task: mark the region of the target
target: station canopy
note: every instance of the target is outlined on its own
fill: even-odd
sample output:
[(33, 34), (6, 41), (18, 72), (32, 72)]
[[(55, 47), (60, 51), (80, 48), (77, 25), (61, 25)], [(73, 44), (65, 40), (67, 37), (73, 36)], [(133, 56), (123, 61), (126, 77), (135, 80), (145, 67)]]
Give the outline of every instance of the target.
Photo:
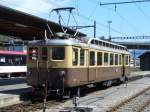
[[(50, 35), (51, 34), (49, 28), (55, 34), (59, 32), (63, 32), (62, 27), (58, 24), (54, 22), (48, 20), (35, 16), (19, 11), (13, 9), (0, 5), (0, 34), (13, 36), (18, 37), (23, 40), (33, 40), (33, 36), (35, 40), (36, 39), (44, 39), (45, 33), (45, 31), (49, 33), (46, 34)], [(76, 31), (67, 27), (63, 26), (64, 29), (68, 31), (66, 33), (73, 35), (77, 32)], [(79, 31), (78, 36), (80, 37), (87, 36)]]

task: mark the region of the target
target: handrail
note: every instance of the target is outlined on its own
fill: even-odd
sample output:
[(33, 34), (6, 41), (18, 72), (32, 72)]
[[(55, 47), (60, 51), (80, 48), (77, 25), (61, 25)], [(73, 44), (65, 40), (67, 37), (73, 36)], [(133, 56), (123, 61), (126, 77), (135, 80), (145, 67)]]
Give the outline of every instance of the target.
[(37, 59), (36, 63), (37, 61), (36, 66), (37, 64), (37, 70), (39, 73), (39, 61)]

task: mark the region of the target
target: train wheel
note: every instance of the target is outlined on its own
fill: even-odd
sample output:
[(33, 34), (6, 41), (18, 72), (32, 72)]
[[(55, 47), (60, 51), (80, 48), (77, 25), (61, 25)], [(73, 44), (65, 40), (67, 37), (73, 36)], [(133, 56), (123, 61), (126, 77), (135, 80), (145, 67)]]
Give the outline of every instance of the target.
[(75, 96), (80, 97), (81, 95), (81, 88), (79, 87), (75, 87), (77, 88), (72, 88), (71, 91), (71, 96)]
[(64, 99), (68, 99), (72, 98), (72, 91), (70, 90), (66, 90), (63, 96)]
[(128, 81), (128, 77), (127, 76), (123, 76), (119, 79), (120, 83), (124, 83)]
[(107, 83), (107, 87), (110, 87), (112, 85), (112, 81), (110, 79)]
[(104, 85), (102, 86), (109, 87), (112, 85), (112, 81), (110, 80), (106, 81), (102, 84)]

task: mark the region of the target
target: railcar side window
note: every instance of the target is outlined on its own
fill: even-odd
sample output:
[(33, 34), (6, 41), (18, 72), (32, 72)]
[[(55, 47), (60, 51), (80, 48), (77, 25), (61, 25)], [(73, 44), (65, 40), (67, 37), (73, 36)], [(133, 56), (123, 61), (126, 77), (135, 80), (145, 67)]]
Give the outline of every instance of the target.
[(129, 65), (131, 61), (131, 56), (129, 56)]
[(122, 65), (122, 57), (123, 56), (119, 55), (119, 65)]
[(63, 47), (56, 47), (52, 48), (52, 59), (55, 60), (64, 60), (65, 56), (65, 48)]
[(95, 65), (95, 52), (94, 51), (90, 51), (90, 65), (93, 66)]
[(78, 65), (78, 49), (77, 48), (73, 48), (73, 52), (72, 63), (74, 65)]
[(98, 45), (98, 41), (96, 40), (95, 39), (95, 44)]
[(106, 47), (109, 47), (109, 43), (106, 43)]
[(32, 60), (37, 60), (38, 58), (38, 48), (34, 47), (35, 48), (29, 48), (29, 59)]
[(102, 65), (102, 52), (97, 52), (97, 65)]
[(47, 60), (47, 56), (48, 58), (47, 53), (48, 55), (47, 51), (47, 47), (42, 47), (42, 60)]
[(104, 65), (108, 65), (108, 53), (104, 53)]
[(99, 45), (102, 46), (102, 42), (100, 41), (99, 40)]
[(129, 61), (128, 56), (125, 56), (125, 65), (126, 65), (130, 64), (127, 62)]
[(13, 64), (16, 65), (21, 65), (22, 57), (18, 56), (14, 56), (13, 58), (12, 56)]
[(95, 40), (93, 40), (92, 39), (91, 44), (95, 44)]
[(118, 54), (115, 54), (115, 65), (118, 65)]
[(110, 65), (113, 65), (114, 61), (114, 56), (111, 52), (110, 57)]
[(83, 66), (84, 66), (85, 55), (85, 51), (86, 50), (82, 49), (80, 51), (80, 65)]

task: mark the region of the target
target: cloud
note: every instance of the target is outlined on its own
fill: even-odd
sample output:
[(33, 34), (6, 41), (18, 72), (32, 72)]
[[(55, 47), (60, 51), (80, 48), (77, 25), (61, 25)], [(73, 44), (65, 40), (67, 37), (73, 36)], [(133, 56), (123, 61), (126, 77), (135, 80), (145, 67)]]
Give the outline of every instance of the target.
[(52, 4), (48, 4), (44, 2), (42, 1), (44, 0), (38, 0), (38, 3), (37, 0), (24, 0), (22, 4), (19, 4), (19, 7), (16, 7), (17, 10), (19, 10), (32, 14), (37, 14), (48, 13), (52, 7)]
[(70, 0), (2, 0), (1, 2), (0, 0), (0, 4), (10, 7), (11, 7), (18, 10), (28, 13), (36, 15), (42, 15), (46, 14), (45, 15), (49, 13), (51, 9), (58, 7), (62, 7), (67, 4)]
[(69, 2), (71, 0), (42, 0), (48, 3), (49, 4), (55, 4), (55, 7), (61, 7)]

